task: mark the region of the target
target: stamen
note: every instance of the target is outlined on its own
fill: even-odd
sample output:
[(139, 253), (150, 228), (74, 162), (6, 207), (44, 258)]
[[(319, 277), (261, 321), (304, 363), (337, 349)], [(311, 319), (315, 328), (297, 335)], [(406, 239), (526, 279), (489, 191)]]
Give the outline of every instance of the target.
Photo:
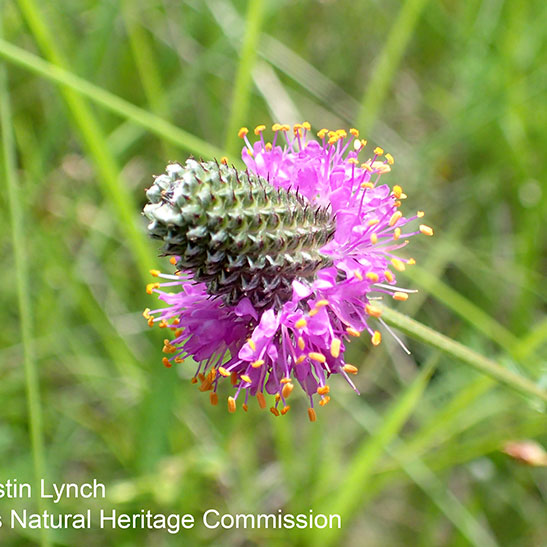
[(266, 401), (264, 396), (262, 392), (258, 392), (256, 395), (257, 400), (260, 408), (263, 409), (266, 407)]
[(401, 272), (405, 270), (406, 268), (404, 262), (396, 258), (391, 259), (391, 263), (396, 270)]
[(285, 399), (288, 398), (294, 388), (294, 385), (290, 382), (284, 385), (282, 389), (282, 394)]
[(371, 339), (371, 341), (374, 346), (378, 346), (381, 342), (381, 334), (379, 331), (375, 331)]
[(331, 388), (327, 385), (323, 385), (325, 386), (322, 386), (317, 389), (317, 393), (320, 395), (325, 395), (329, 393), (330, 389)]
[(338, 358), (340, 354), (341, 344), (341, 340), (337, 338), (334, 338), (331, 344), (330, 349), (331, 354), (333, 358)]
[(270, 411), (274, 416), (278, 417), (280, 414), (277, 408), (273, 407), (272, 408), (271, 406)]
[(346, 363), (342, 368), (344, 371), (345, 372), (351, 374), (357, 374), (358, 372), (358, 371), (357, 367), (354, 366)]
[(433, 236), (433, 229), (430, 227), (426, 225), (420, 225), (419, 228), (420, 232), (425, 235), (428, 236)]
[(347, 326), (346, 331), (350, 336), (356, 337), (360, 337), (361, 333), (361, 332), (357, 330), (352, 327), (348, 327)]
[(252, 368), (257, 368), (261, 367), (264, 363), (265, 361), (261, 359), (259, 359), (251, 363)]
[(298, 329), (302, 329), (306, 327), (307, 326), (307, 322), (304, 318), (300, 318), (295, 324), (295, 327)]
[(210, 395), (210, 401), (213, 406), (216, 406), (218, 403), (218, 396), (216, 392), (211, 392)]
[(379, 281), (379, 277), (377, 273), (373, 272), (367, 272), (366, 277), (368, 280), (374, 283), (378, 282)]
[(309, 358), (316, 361), (320, 363), (324, 363), (326, 362), (326, 358), (323, 354), (316, 352), (310, 352), (308, 355)]
[(310, 407), (309, 409), (308, 407), (308, 415), (310, 422), (315, 422), (316, 420), (316, 414), (314, 409)]
[(393, 295), (393, 299), (400, 301), (404, 301), (408, 300), (408, 294), (403, 292), (395, 292)]
[(236, 402), (234, 398), (230, 396), (228, 398), (228, 410), (230, 413), (234, 413), (236, 410)]
[(377, 318), (381, 317), (382, 313), (382, 310), (369, 304), (366, 304), (365, 309), (366, 313), (371, 316)]

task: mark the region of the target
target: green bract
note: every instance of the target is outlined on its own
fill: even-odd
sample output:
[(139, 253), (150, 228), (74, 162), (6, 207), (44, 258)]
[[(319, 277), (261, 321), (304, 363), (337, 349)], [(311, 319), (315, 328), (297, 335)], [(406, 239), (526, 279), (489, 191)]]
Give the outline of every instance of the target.
[(190, 158), (184, 166), (173, 164), (167, 167), (167, 174), (158, 176), (146, 193), (150, 202), (143, 210), (150, 222), (148, 229), (152, 237), (164, 240), (163, 254), (176, 256), (178, 270), (192, 270), (195, 282), (206, 282), (208, 294), (222, 296), (226, 304), (233, 305), (246, 296), (257, 309), (273, 304), (279, 306), (291, 297), (291, 283), (295, 278), (304, 279), (313, 277), (319, 269), (329, 266), (332, 261), (319, 250), (334, 236), (335, 224), (331, 214), (326, 208), (313, 205), (295, 191), (275, 188), (259, 176), (214, 162), (199, 162)]

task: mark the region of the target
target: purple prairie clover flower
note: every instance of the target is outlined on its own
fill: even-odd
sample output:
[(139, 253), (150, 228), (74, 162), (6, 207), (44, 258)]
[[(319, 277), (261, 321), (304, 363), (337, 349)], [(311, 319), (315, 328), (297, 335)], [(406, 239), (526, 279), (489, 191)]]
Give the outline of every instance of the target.
[(322, 128), (313, 139), (308, 122), (293, 126), (274, 124), (272, 142), (264, 140), (264, 124), (255, 128), (256, 142), (249, 141), (246, 127), (238, 132), (245, 144), (241, 154), (247, 168), (244, 172), (228, 165), (226, 160), (206, 162), (190, 159), (183, 165), (172, 163), (147, 191), (149, 201), (144, 210), (151, 236), (164, 241), (163, 252), (177, 269), (174, 274), (150, 272), (162, 281), (148, 284), (147, 293), (156, 293), (165, 306), (143, 312), (151, 327), (155, 323), (173, 334), (164, 340), (165, 366), (183, 362), (188, 355), (199, 364), (192, 383), (199, 383), (200, 391), (209, 391), (211, 403), (216, 405), (222, 379), (229, 379), (233, 390), (228, 399), (228, 411), (234, 412), (239, 399), (245, 412), (252, 396), (261, 408), (268, 406), (265, 395), (274, 397), (269, 409), (276, 417), (289, 411), (288, 398), (297, 383), (309, 397), (309, 420), (316, 420), (315, 401), (323, 406), (330, 401), (328, 380), (332, 374), (342, 375), (357, 393), (350, 376), (358, 369), (345, 361), (344, 354), (348, 340), (367, 332), (374, 347), (382, 341), (379, 326), (394, 335), (383, 321), (377, 300), (388, 297), (404, 302), (411, 291), (396, 286), (395, 273), (414, 263), (414, 259), (401, 257), (396, 253), (408, 243), (408, 237), (421, 233), (431, 237), (433, 230), (423, 223), (409, 230), (406, 225), (423, 217), (423, 211), (406, 218), (399, 208), (406, 197), (401, 188), (380, 183), (380, 178), (391, 170), (393, 157), (376, 147), (368, 159), (361, 161), (366, 144), (356, 129), (331, 131)]

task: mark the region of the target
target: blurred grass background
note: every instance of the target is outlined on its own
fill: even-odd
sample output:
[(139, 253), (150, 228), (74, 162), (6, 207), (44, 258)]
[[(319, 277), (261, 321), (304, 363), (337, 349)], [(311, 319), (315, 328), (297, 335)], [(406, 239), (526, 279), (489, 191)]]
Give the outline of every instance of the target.
[[(546, 2), (490, 0), (461, 2), (416, 0), (376, 2), (333, 1), (145, 0), (51, 2), (3, 0), (1, 4), (2, 191), (0, 195), (0, 323), (0, 480), (32, 481), (36, 473), (58, 482), (85, 482), (94, 478), (107, 484), (107, 501), (67, 500), (53, 511), (78, 512), (88, 507), (201, 515), (208, 508), (231, 513), (324, 511), (342, 514), (342, 531), (205, 530), (201, 525), (173, 537), (165, 532), (73, 530), (49, 534), (0, 528), (1, 544), (187, 545), (468, 545), (537, 546), (546, 544), (547, 469), (522, 466), (501, 452), (506, 441), (526, 439), (547, 443), (545, 404), (497, 383), (428, 344), (407, 339), (412, 355), (406, 356), (388, 335), (378, 349), (359, 339), (351, 345), (349, 361), (360, 366), (358, 398), (343, 382), (333, 381), (332, 403), (319, 411), (316, 424), (308, 424), (305, 399), (294, 392), (291, 413), (280, 419), (254, 408), (232, 416), (189, 383), (193, 365), (167, 370), (161, 364), (161, 332), (149, 329), (140, 312), (155, 303), (144, 291), (150, 267), (170, 268), (145, 235), (145, 221), (139, 215), (152, 174), (160, 174), (169, 160), (183, 161), (188, 155), (238, 157), (238, 126), (309, 120), (315, 129), (353, 126), (396, 157), (389, 184), (401, 184), (408, 195), (406, 210), (425, 209), (436, 238), (415, 238), (409, 251), (419, 264), (398, 277), (420, 293), (395, 307), (538, 385), (547, 387), (546, 247), (547, 109)], [(0, 513), (6, 521), (9, 508), (40, 507), (25, 500), (2, 500)]]

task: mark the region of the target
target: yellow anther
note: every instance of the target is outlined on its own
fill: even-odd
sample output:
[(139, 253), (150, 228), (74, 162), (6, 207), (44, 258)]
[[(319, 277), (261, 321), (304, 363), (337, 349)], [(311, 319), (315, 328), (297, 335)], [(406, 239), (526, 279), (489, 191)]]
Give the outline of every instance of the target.
[(309, 358), (320, 363), (324, 363), (326, 362), (326, 358), (323, 354), (316, 352), (310, 352), (308, 355)]
[(271, 151), (272, 149), (272, 143), (269, 142), (265, 144), (265, 148), (267, 151)]
[(319, 402), (320, 406), (324, 406), (330, 402), (330, 396), (326, 395), (328, 396), (324, 396)]
[(156, 282), (154, 283), (150, 283), (146, 285), (146, 290), (147, 294), (152, 294), (154, 289), (156, 289), (160, 287), (160, 283)]
[(385, 157), (389, 165), (393, 165), (394, 163), (394, 159), (392, 155), (386, 152)]
[(208, 376), (211, 380), (214, 380), (216, 377), (217, 373), (217, 369), (216, 369), (213, 367), (210, 372)]
[(171, 368), (172, 364), (169, 360), (168, 358), (164, 357), (162, 358), (162, 362), (166, 368)]
[(218, 403), (218, 396), (216, 392), (211, 392), (210, 395), (210, 401), (213, 406), (216, 406)]
[(159, 270), (155, 269), (151, 269), (149, 272), (153, 277), (157, 277), (159, 276), (161, 272)]
[(159, 328), (167, 328), (169, 325), (167, 321), (165, 320), (161, 320), (159, 323)]
[(347, 136), (347, 132), (343, 129), (338, 129), (336, 132), (337, 136), (339, 136), (341, 138), (346, 138)]
[(417, 217), (420, 218), (424, 217), (425, 213), (422, 211), (418, 211), (417, 213)]
[(294, 385), (290, 382), (289, 382), (285, 384), (282, 389), (282, 394), (284, 398), (288, 398), (294, 388)]
[(183, 332), (184, 329), (177, 329), (174, 334), (176, 338), (180, 337)]
[(366, 162), (361, 164), (361, 168), (366, 170), (370, 172), (373, 170), (371, 166), (368, 162)]
[(384, 273), (384, 275), (387, 281), (389, 282), (393, 282), (395, 278), (394, 277), (393, 273), (390, 270), (386, 270)]
[(413, 258), (409, 258), (407, 262), (407, 265), (414, 265), (416, 264), (416, 260)]
[(359, 136), (359, 131), (355, 128), (350, 128), (349, 133), (356, 138), (360, 137)]
[(321, 139), (322, 139), (327, 135), (328, 131), (328, 129), (324, 128), (320, 130), (319, 130), (317, 134), (317, 136)]
[(278, 123), (274, 123), (272, 126), (272, 131), (276, 132), (280, 130), (282, 126)]
[(357, 337), (361, 336), (361, 332), (357, 330), (352, 327), (348, 327), (347, 326), (346, 331), (350, 336)]
[(251, 364), (252, 368), (257, 368), (261, 367), (264, 363), (265, 361), (261, 359), (258, 359)]
[(236, 410), (236, 402), (234, 398), (230, 396), (228, 398), (228, 410), (230, 413), (234, 413)]
[(389, 226), (394, 226), (402, 216), (402, 212), (400, 211), (396, 211), (391, 217), (389, 221)]
[(397, 200), (394, 202), (394, 206), (397, 207), (397, 208), (401, 206), (401, 201), (399, 200)]
[(266, 125), (262, 124), (261, 124), (257, 126), (256, 126), (254, 130), (254, 134), (258, 136), (260, 133), (266, 129)]
[(264, 396), (262, 392), (258, 392), (256, 396), (258, 403), (260, 408), (263, 409), (266, 407), (266, 401)]
[(374, 150), (374, 154), (377, 155), (383, 155), (384, 151), (381, 147), (376, 147)]
[(293, 126), (293, 130), (301, 129), (303, 127), (302, 124), (298, 123), (295, 123)]
[(169, 262), (173, 265), (175, 265), (177, 261), (175, 257), (173, 255), (169, 260)]
[(393, 194), (396, 198), (400, 198), (400, 197), (402, 193), (402, 187), (399, 185), (395, 185), (393, 188)]
[(334, 131), (330, 130), (328, 133), (329, 138), (337, 137), (337, 135), (336, 131)]
[(328, 143), (329, 145), (333, 145), (337, 143), (339, 139), (339, 137), (335, 136), (330, 138), (329, 137)]
[(375, 331), (371, 339), (371, 341), (374, 346), (378, 346), (381, 342), (381, 334), (379, 331)]
[(328, 385), (323, 385), (325, 386), (322, 386), (317, 389), (317, 393), (320, 395), (325, 395), (329, 393), (330, 389)]
[(379, 219), (375, 218), (376, 219), (372, 219), (367, 222), (367, 226), (373, 226), (380, 223)]
[(314, 409), (310, 407), (309, 409), (308, 407), (308, 415), (310, 422), (315, 422), (316, 420), (316, 414)]
[(142, 313), (143, 317), (148, 320), (149, 319), (151, 318), (150, 311), (151, 311), (150, 308), (146, 308)]
[(387, 173), (391, 171), (391, 169), (390, 165), (385, 163), (381, 161), (376, 161), (372, 163), (372, 167), (374, 171), (383, 174)]
[(427, 236), (433, 236), (433, 230), (431, 227), (422, 224), (422, 225), (419, 226), (419, 229), (421, 233)]
[(248, 410), (248, 405), (244, 403), (242, 406), (242, 408), (246, 413)]
[(218, 371), (222, 376), (227, 377), (231, 375), (231, 372), (230, 372), (225, 368), (221, 366), (221, 367), (218, 368)]
[(241, 138), (245, 137), (248, 133), (248, 131), (249, 131), (247, 127), (242, 127), (238, 132), (238, 137)]
[(350, 158), (346, 161), (350, 164), (354, 165), (358, 165), (359, 163), (359, 161), (355, 158)]
[(381, 309), (378, 308), (370, 304), (366, 304), (365, 306), (365, 310), (368, 315), (378, 318), (381, 317), (382, 313)]
[(307, 321), (303, 318), (302, 318), (297, 321), (296, 320), (295, 327), (298, 329), (302, 329), (306, 327), (307, 325)]
[(401, 234), (401, 230), (398, 226), (396, 229), (395, 227), (393, 238), (394, 240), (398, 240), (400, 238)]
[(281, 399), (281, 395), (278, 393), (276, 393), (274, 397), (275, 398), (275, 402), (278, 403)]
[(256, 345), (254, 341), (255, 340), (249, 339), (248, 338), (247, 342), (252, 350), (255, 351), (256, 349)]
[(306, 121), (302, 123), (302, 127), (308, 131), (312, 130), (311, 129), (311, 124), (308, 122)]
[(370, 281), (374, 283), (378, 282), (379, 281), (379, 277), (377, 273), (373, 272), (369, 272), (366, 274), (366, 278)]
[(199, 380), (195, 377), (192, 377), (191, 382), (192, 384), (196, 384), (198, 381)]
[(351, 374), (357, 374), (358, 372), (358, 368), (350, 364), (346, 364), (342, 367), (344, 371), (345, 372)]
[(285, 377), (280, 380), (280, 383), (285, 384), (291, 382), (291, 378), (289, 377)]
[(228, 164), (228, 158), (227, 156), (223, 156), (222, 158), (221, 156), (220, 163), (226, 165)]
[(376, 233), (372, 233), (370, 236), (370, 241), (372, 244), (376, 244), (378, 241), (378, 237)]
[(180, 357), (175, 357), (175, 360), (174, 358), (175, 363), (180, 364), (184, 362), (184, 359)]
[(406, 268), (405, 263), (400, 260), (396, 258), (391, 259), (391, 263), (396, 270), (401, 272), (405, 270)]
[(176, 347), (173, 346), (169, 344), (168, 340), (166, 344), (165, 342), (162, 350), (163, 353), (172, 354), (176, 352), (177, 351)]
[(323, 299), (316, 302), (315, 305), (316, 308), (320, 308), (325, 307), (329, 305), (329, 301), (325, 299)]
[[(371, 182), (364, 182), (362, 183), (361, 184), (361, 188), (372, 189), (374, 188), (374, 184)], [(373, 219), (376, 220), (378, 219)]]
[(301, 364), (304, 360), (305, 362), (306, 356), (307, 355), (300, 355), (296, 360), (296, 364)]
[(308, 313), (309, 317), (313, 317), (319, 313), (319, 308), (315, 307)]
[(364, 148), (367, 144), (368, 141), (365, 139), (361, 139), (361, 141), (360, 142), (362, 147)]
[(408, 296), (409, 297), (407, 293), (396, 291), (393, 295), (393, 299), (400, 301), (404, 301), (408, 300)]
[(235, 371), (231, 373), (230, 378), (231, 385), (235, 386), (238, 382), (238, 378), (237, 371), (236, 373)]
[(271, 406), (270, 411), (274, 416), (278, 417), (280, 415), (279, 410), (274, 407), (272, 407)]
[(355, 277), (360, 281), (364, 280), (363, 279), (363, 277), (360, 271), (358, 270), (354, 270), (353, 272)]
[(341, 344), (341, 340), (337, 338), (334, 338), (331, 344), (330, 348), (330, 352), (333, 358), (338, 358), (340, 354)]
[(299, 337), (298, 338), (297, 343), (300, 350), (304, 350), (305, 346), (305, 342), (303, 337), (301, 336)]
[(284, 415), (290, 410), (290, 406), (289, 405), (285, 406), (281, 411), (281, 414)]
[(290, 125), (286, 124), (282, 124), (284, 125), (281, 125), (281, 131), (289, 131), (290, 129)]
[(240, 376), (241, 380), (242, 380), (247, 383), (252, 383), (251, 379), (248, 375), (244, 374)]
[(151, 316), (148, 320), (148, 324), (151, 328), (154, 324), (154, 318), (152, 317)]

